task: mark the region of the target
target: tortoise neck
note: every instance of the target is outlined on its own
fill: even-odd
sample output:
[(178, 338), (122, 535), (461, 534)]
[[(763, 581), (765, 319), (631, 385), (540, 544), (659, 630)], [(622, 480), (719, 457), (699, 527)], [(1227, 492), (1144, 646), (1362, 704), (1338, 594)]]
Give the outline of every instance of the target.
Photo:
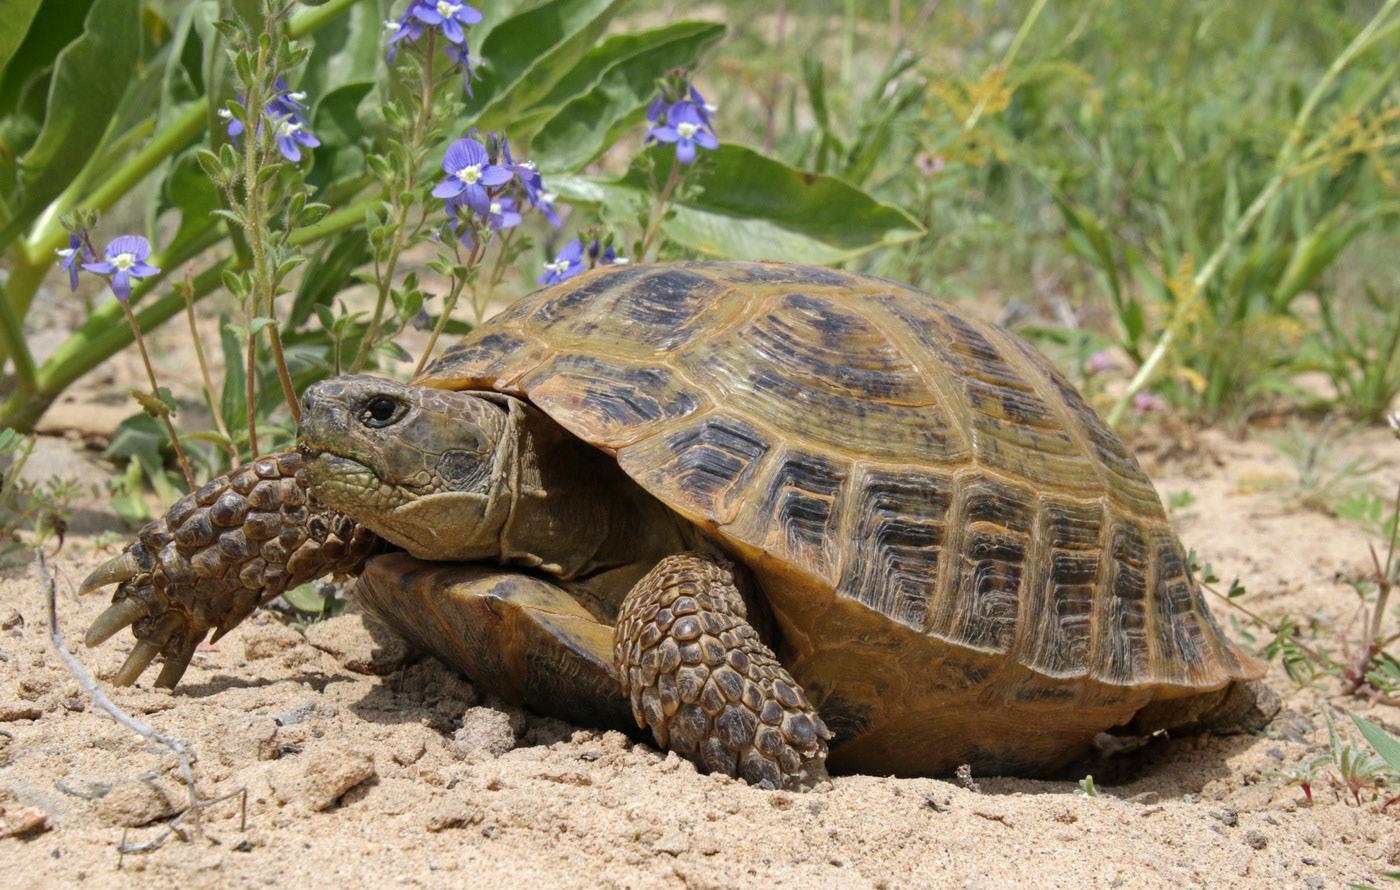
[(507, 433), (497, 477), (504, 489), (500, 502), (507, 512), (499, 528), (499, 558), (502, 563), (534, 567), (567, 581), (630, 565), (649, 566), (689, 545), (684, 523), (627, 476), (610, 456), (574, 437), (533, 406), (511, 398)]

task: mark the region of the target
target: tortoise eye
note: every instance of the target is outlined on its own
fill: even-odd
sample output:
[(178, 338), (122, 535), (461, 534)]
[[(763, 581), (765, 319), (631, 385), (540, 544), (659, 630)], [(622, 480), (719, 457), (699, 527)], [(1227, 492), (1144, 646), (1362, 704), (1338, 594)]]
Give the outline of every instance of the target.
[(401, 404), (388, 396), (377, 396), (366, 402), (360, 414), (360, 421), (366, 426), (373, 428), (381, 428), (389, 425), (396, 421), (401, 415)]

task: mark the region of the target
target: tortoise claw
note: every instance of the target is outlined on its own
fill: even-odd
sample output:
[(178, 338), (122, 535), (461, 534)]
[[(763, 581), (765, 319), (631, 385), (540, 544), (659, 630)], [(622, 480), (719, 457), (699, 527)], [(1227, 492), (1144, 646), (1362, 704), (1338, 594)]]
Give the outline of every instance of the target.
[(92, 647), (100, 645), (124, 628), (147, 616), (148, 608), (140, 598), (132, 597), (116, 602), (106, 610), (92, 623), (85, 636), (85, 646)]
[(131, 686), (140, 675), (160, 653), (160, 645), (149, 640), (138, 640), (121, 667), (112, 678), (113, 684), (117, 686)]
[(90, 593), (112, 584), (128, 581), (135, 577), (141, 570), (134, 555), (128, 550), (97, 568), (84, 580), (80, 588), (80, 595)]
[(173, 655), (167, 655), (162, 668), (154, 684), (157, 688), (173, 689), (177, 685), (190, 663), (197, 647), (201, 641), (203, 634), (192, 634), (184, 647), (178, 652)]

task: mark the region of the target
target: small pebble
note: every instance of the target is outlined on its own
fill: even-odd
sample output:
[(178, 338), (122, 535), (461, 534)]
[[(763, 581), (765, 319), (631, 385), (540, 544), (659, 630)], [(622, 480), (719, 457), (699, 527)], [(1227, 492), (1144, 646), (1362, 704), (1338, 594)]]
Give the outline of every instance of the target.
[(1267, 845), (1268, 841), (1266, 836), (1262, 833), (1256, 830), (1251, 829), (1245, 833), (1245, 842), (1252, 848), (1258, 850), (1264, 849)]

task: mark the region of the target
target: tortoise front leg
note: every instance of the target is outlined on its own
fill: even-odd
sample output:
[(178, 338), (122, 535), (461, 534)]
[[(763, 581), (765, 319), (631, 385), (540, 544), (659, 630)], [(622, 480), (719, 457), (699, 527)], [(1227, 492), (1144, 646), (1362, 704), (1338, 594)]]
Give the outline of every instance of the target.
[(217, 639), (252, 613), (258, 606), (292, 587), (330, 574), (358, 572), (366, 557), (381, 546), (377, 537), (348, 518), (309, 503), (300, 453), (290, 450), (243, 465), (175, 502), (164, 516), (145, 525), (121, 554), (97, 569), (82, 583), (83, 594), (117, 582), (113, 605), (94, 621), (85, 638), (88, 646), (97, 646), (130, 624), (138, 642), (112, 680), (117, 685), (132, 684), (159, 654), (166, 658), (155, 685), (173, 689), (185, 671), (196, 648), (212, 627)]
[(739, 776), (754, 784), (772, 788), (809, 789), (824, 778), (829, 731), (800, 688), (747, 621), (744, 602), (730, 571), (714, 560), (696, 553), (667, 557), (642, 578), (623, 601), (615, 632), (614, 662), (638, 726), (650, 727), (658, 744), (692, 760), (703, 770)]

